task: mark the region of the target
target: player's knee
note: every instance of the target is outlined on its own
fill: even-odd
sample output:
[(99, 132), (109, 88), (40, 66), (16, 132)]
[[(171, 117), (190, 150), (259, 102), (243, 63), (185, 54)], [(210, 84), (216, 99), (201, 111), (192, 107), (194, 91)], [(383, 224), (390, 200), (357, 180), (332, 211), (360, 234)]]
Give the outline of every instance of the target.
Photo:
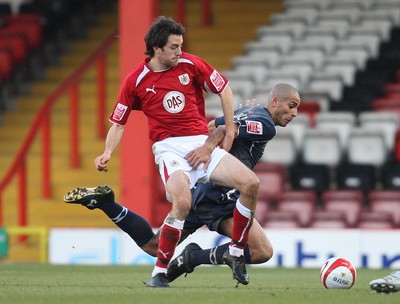
[(249, 196), (255, 196), (255, 198), (258, 194), (259, 186), (260, 186), (260, 182), (256, 174), (252, 172), (251, 172), (245, 180), (245, 182), (242, 187), (244, 189), (239, 189), (240, 193)]
[(252, 263), (257, 264), (264, 263), (268, 261), (272, 258), (273, 254), (273, 250), (272, 246), (268, 245), (267, 245), (256, 248), (252, 248), (251, 251), (251, 259)]

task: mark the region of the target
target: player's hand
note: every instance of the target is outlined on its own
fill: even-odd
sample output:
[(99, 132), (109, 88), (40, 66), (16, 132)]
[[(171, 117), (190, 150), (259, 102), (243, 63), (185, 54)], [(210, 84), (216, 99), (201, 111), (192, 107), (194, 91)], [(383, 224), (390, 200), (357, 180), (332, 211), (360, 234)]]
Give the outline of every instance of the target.
[(107, 163), (108, 163), (111, 157), (107, 154), (103, 154), (99, 156), (98, 155), (94, 161), (96, 169), (99, 171), (108, 171), (107, 167)]
[(214, 148), (210, 146), (206, 143), (200, 147), (193, 150), (186, 155), (185, 158), (194, 169), (196, 169), (202, 164), (204, 164), (204, 170), (206, 173), (209, 164), (211, 160), (211, 154)]
[(224, 138), (220, 146), (223, 149), (229, 152), (233, 144), (233, 141), (235, 137), (234, 134), (229, 134), (227, 133)]

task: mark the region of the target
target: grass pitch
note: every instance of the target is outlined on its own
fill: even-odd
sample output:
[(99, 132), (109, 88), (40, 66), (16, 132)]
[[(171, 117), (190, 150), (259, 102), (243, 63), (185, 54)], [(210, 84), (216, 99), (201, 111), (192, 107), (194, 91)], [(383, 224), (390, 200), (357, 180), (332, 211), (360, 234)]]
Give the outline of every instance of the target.
[(364, 304), (369, 303), (400, 303), (400, 292), (388, 295), (377, 294), (370, 292), (368, 282), (373, 279), (390, 274), (390, 269), (370, 270), (362, 269), (358, 270), (356, 283), (350, 290), (328, 290), (323, 287), (319, 278), (319, 269), (300, 269), (262, 268), (248, 267), (250, 278), (250, 284), (246, 286), (240, 285), (235, 289), (236, 284), (232, 277), (230, 269), (225, 266), (205, 266), (196, 268), (195, 272), (185, 277), (178, 278), (175, 282), (171, 283), (171, 288), (146, 288), (143, 282), (148, 280), (153, 267), (143, 266), (56, 266), (36, 264), (0, 264), (0, 304), (7, 304), (64, 304), (89, 304), (159, 303), (163, 304), (190, 303), (240, 303), (244, 304), (265, 303), (293, 303), (300, 304), (321, 303), (325, 304), (338, 303)]

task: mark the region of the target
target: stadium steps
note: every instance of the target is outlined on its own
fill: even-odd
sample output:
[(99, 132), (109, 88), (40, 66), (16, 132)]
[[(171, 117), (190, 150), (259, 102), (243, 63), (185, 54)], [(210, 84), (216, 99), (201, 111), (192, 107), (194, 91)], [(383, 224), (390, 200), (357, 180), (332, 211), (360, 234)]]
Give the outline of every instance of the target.
[[(80, 122), (79, 139), (81, 168), (72, 170), (69, 165), (70, 150), (68, 105), (69, 99), (69, 93), (65, 94), (52, 109), (52, 157), (51, 161), (52, 169), (51, 174), (53, 178), (51, 187), (52, 195), (51, 199), (41, 199), (41, 186), (40, 182), (41, 168), (41, 133), (35, 140), (27, 162), (28, 174), (27, 178), (28, 188), (28, 226), (56, 227), (108, 227), (112, 224), (105, 219), (103, 214), (97, 211), (91, 213), (83, 206), (70, 206), (62, 202), (62, 198), (66, 191), (78, 186), (94, 186), (100, 184), (107, 184), (112, 185), (116, 192), (119, 192), (118, 180), (119, 176), (119, 160), (115, 157), (107, 174), (94, 171), (93, 159), (104, 150), (104, 139), (98, 139), (96, 133), (96, 89), (95, 68), (91, 68), (79, 86), (80, 109), (79, 118)], [(0, 158), (0, 166), (5, 169), (9, 168), (27, 133), (40, 107), (46, 99), (57, 87), (68, 76), (92, 53), (117, 25), (117, 9), (106, 14), (101, 15), (99, 24), (89, 30), (87, 37), (72, 43), (70, 52), (61, 56), (58, 66), (47, 67), (45, 81), (32, 83), (31, 95), (18, 97), (16, 111), (7, 113), (0, 128), (0, 142), (8, 144), (2, 144), (2, 152)], [(118, 61), (118, 46), (113, 46), (107, 60), (107, 111), (111, 112), (119, 88)], [(3, 225), (8, 226), (17, 225), (18, 188), (14, 179), (3, 195)]]
[[(184, 46), (188, 51), (201, 57), (221, 71), (231, 69), (232, 61), (233, 57), (242, 54), (244, 50), (244, 43), (256, 40), (256, 30), (259, 26), (268, 24), (271, 14), (279, 12), (283, 9), (283, 0), (266, 1), (252, 0), (216, 0), (211, 2), (213, 13), (212, 19), (213, 23), (209, 26), (203, 26), (201, 23), (201, 1), (193, 1), (187, 1), (186, 8), (187, 17), (185, 25), (187, 32), (185, 35)], [(174, 9), (175, 1), (162, 1), (161, 5), (161, 9), (165, 11), (167, 16), (175, 17)]]

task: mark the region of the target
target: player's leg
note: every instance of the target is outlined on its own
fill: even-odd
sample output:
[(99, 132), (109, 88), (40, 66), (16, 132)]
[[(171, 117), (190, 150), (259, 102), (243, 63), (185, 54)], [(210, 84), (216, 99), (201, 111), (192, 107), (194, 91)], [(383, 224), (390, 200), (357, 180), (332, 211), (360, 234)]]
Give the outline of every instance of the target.
[(239, 282), (247, 285), (249, 281), (245, 265), (244, 252), (244, 247), (248, 240), (249, 231), (254, 217), (254, 213), (258, 196), (259, 180), (255, 173), (248, 168), (234, 156), (227, 154), (221, 159), (219, 163), (213, 171), (210, 178), (212, 182), (218, 185), (231, 187), (240, 190), (240, 196), (237, 201), (233, 216), (233, 226), (231, 242), (227, 251), (224, 257), (225, 263), (232, 269), (234, 278)]
[(114, 199), (115, 195), (111, 187), (107, 186), (99, 186), (94, 188), (88, 188), (82, 187), (76, 188), (68, 192), (64, 197), (64, 202), (71, 204), (80, 204), (91, 210), (96, 209), (102, 210), (115, 225), (128, 234), (139, 247), (151, 256), (156, 256), (158, 244), (158, 234), (155, 235), (148, 221), (141, 216), (129, 210), (125, 207), (115, 202)]
[(150, 280), (146, 286), (151, 287), (169, 287), (167, 277), (167, 270), (168, 264), (174, 255), (175, 249), (179, 241), (183, 227), (185, 218), (190, 209), (191, 203), (191, 194), (189, 186), (189, 179), (183, 170), (178, 170), (170, 175), (166, 183), (167, 192), (171, 199), (172, 203), (172, 207), (170, 212), (167, 216), (161, 228), (157, 254), (157, 260)]
[[(193, 272), (194, 268), (200, 265), (220, 265), (224, 264), (223, 256), (229, 246), (229, 242), (209, 249), (203, 249), (198, 245), (194, 243), (189, 243), (185, 248), (180, 255), (175, 258), (169, 265), (168, 270), (168, 279), (171, 282), (183, 274)], [(251, 228), (250, 227), (249, 239), (247, 244), (244, 249), (245, 262), (248, 264), (258, 264), (266, 262), (273, 256), (273, 248), (263, 229), (255, 219)], [(219, 226), (219, 232), (230, 238), (233, 225), (233, 218), (229, 218), (222, 221)]]

